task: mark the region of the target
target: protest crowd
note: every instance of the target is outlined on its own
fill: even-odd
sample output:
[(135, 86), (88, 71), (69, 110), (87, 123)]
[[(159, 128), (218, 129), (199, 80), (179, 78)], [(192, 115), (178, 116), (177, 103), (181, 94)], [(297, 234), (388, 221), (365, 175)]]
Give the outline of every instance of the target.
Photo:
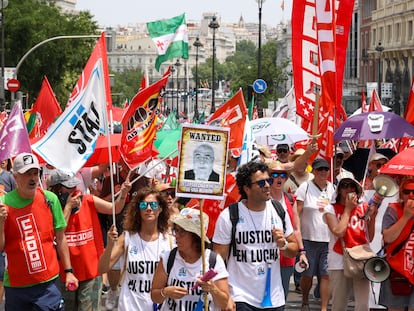
[(322, 91), (320, 110), (316, 109), (313, 118), (299, 125), (283, 117), (255, 118), (254, 109), (248, 109), (241, 89), (209, 115), (178, 120), (175, 112), (165, 116), (161, 106), (164, 90), (172, 71), (167, 70), (162, 79), (150, 85), (145, 81), (131, 103), (122, 109), (122, 116), (114, 122), (108, 93), (105, 37), (102, 33), (64, 112), (58, 110), (52, 117), (50, 106), (37, 102), (34, 112), (43, 113), (41, 126), (28, 134), (20, 105), (16, 102), (0, 129), (0, 252), (0, 300), (7, 310), (170, 310), (281, 311), (287, 309), (291, 287), (301, 298), (301, 311), (311, 310), (311, 299), (316, 299), (319, 310), (347, 311), (350, 303), (359, 311), (381, 308), (392, 310), (414, 310), (414, 233), (414, 186), (411, 139), (414, 135), (413, 123), (400, 118), (393, 127), (383, 121), (393, 114), (375, 110), (375, 96), (360, 122), (369, 124), (365, 130), (345, 119), (325, 118), (326, 100)]

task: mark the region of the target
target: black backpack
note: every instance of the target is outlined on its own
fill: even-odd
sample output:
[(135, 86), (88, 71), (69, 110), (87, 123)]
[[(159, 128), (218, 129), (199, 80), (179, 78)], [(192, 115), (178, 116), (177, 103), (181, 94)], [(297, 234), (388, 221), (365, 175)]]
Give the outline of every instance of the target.
[[(168, 276), (170, 272), (174, 263), (177, 251), (178, 250), (177, 247), (176, 247), (172, 249), (169, 255), (167, 263), (167, 274)], [(216, 253), (212, 251), (210, 252), (209, 261), (209, 269), (213, 269), (214, 268), (216, 263), (217, 253)]]
[[(233, 203), (229, 205), (229, 209), (230, 219), (232, 224), (231, 235), (231, 241), (230, 246), (232, 250), (233, 256), (236, 256), (236, 245), (235, 240), (236, 228), (239, 218), (238, 201), (237, 203)], [(283, 230), (286, 231), (286, 226), (285, 217), (286, 213), (283, 207), (279, 202), (272, 199), (271, 200), (271, 201), (277, 213), (281, 219), (282, 221), (283, 226)]]

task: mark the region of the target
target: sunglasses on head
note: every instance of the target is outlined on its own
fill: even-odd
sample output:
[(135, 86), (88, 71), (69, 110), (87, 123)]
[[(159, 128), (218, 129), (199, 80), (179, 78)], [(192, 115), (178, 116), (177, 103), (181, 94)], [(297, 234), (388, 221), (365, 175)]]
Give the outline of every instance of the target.
[(287, 178), (287, 173), (285, 172), (278, 173), (274, 172), (275, 173), (271, 173), (271, 177), (276, 178), (280, 177), (283, 178)]
[(152, 210), (157, 210), (159, 207), (159, 203), (157, 202), (148, 202), (140, 201), (138, 207), (139, 205), (140, 210), (146, 210), (149, 205)]
[(277, 148), (277, 153), (287, 153), (288, 151), (288, 149), (284, 148)]
[(403, 192), (402, 193), (406, 195), (413, 194), (414, 194), (414, 189), (405, 189), (401, 191)]
[(350, 188), (356, 188), (356, 185), (352, 182), (343, 182), (345, 183), (341, 183), (341, 188), (345, 188), (343, 189)]
[(175, 198), (175, 191), (163, 191), (163, 194), (167, 197), (172, 196), (170, 197)]
[(317, 171), (329, 171), (329, 168), (325, 167), (319, 167), (321, 168), (316, 168)]
[(252, 184), (256, 184), (261, 188), (265, 187), (266, 183), (268, 183), (270, 187), (273, 183), (273, 178), (269, 178), (267, 179), (260, 180), (253, 182), (252, 183)]

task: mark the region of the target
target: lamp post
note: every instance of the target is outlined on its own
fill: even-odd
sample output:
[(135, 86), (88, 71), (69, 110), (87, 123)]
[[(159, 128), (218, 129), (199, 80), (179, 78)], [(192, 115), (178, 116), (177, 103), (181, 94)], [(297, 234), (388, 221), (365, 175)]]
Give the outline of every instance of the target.
[(381, 84), (382, 80), (381, 65), (382, 52), (384, 51), (384, 47), (382, 45), (380, 40), (378, 43), (378, 44), (375, 49), (378, 53), (379, 51), (378, 68), (378, 96), (380, 100), (381, 98)]
[(4, 89), (5, 81), (5, 33), (4, 28), (5, 24), (4, 19), (4, 10), (7, 6), (8, 4), (8, 0), (1, 0), (1, 84), (0, 88), (1, 92), (0, 97), (0, 111), (4, 111), (5, 101), (5, 87)]
[(212, 29), (213, 32), (212, 45), (213, 52), (212, 57), (212, 96), (211, 113), (215, 113), (215, 59), (216, 55), (215, 38), (215, 33), (217, 28), (219, 28), (219, 25), (216, 19), (216, 16), (213, 16), (211, 21), (208, 26), (208, 27)]
[(193, 45), (196, 49), (196, 57), (195, 76), (195, 86), (196, 90), (195, 99), (195, 106), (193, 119), (194, 119), (198, 120), (199, 116), (198, 107), (198, 88), (199, 84), (198, 79), (198, 57), (199, 47), (203, 46), (199, 39), (199, 37), (198, 36), (193, 44)]
[(177, 83), (177, 93), (176, 110), (176, 115), (178, 120), (179, 118), (179, 68), (181, 65), (181, 64), (178, 58), (176, 62), (174, 65), (176, 67), (177, 77), (176, 75)]
[[(265, 0), (256, 0), (258, 7), (259, 12), (258, 15), (259, 20), (258, 47), (258, 79), (261, 79), (262, 74), (261, 63), (261, 32), (262, 14), (262, 7)], [(257, 105), (258, 117), (261, 118), (263, 117), (263, 111), (261, 94), (257, 94)]]

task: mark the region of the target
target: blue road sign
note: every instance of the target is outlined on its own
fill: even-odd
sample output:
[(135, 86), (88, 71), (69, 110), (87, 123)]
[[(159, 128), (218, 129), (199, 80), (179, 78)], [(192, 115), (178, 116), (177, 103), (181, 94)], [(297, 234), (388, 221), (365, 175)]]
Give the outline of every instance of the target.
[(253, 84), (253, 90), (257, 93), (262, 94), (260, 93), (264, 93), (267, 88), (267, 84), (265, 80), (261, 79), (256, 79)]

